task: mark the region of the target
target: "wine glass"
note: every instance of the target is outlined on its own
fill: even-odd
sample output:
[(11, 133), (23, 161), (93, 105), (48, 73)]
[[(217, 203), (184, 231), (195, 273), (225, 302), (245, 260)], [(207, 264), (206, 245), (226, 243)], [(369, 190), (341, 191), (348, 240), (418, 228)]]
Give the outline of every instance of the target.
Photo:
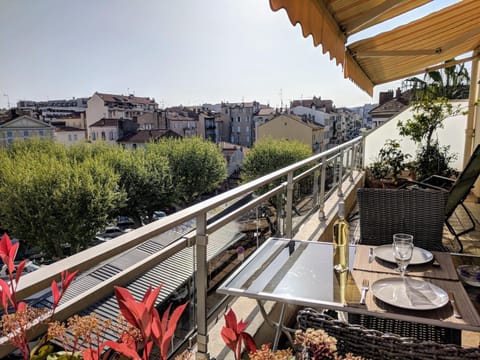
[(403, 278), (406, 271), (408, 265), (412, 257), (414, 245), (413, 244), (413, 235), (400, 233), (393, 235), (393, 254), (396, 262), (398, 266), (398, 270)]

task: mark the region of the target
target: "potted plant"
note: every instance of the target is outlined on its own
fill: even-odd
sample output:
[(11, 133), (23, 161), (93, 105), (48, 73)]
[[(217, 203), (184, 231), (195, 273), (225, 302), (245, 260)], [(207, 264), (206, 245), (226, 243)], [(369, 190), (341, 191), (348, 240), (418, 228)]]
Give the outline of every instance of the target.
[(448, 177), (454, 174), (454, 170), (449, 166), (450, 162), (456, 158), (454, 154), (449, 154), (449, 146), (441, 146), (434, 137), (437, 130), (443, 128), (443, 121), (448, 117), (456, 115), (460, 112), (459, 106), (455, 107), (445, 98), (438, 98), (433, 100), (426, 96), (424, 99), (416, 101), (413, 106), (413, 117), (404, 122), (400, 121), (398, 124), (400, 135), (410, 137), (418, 146), (414, 166), (417, 180), (421, 181), (432, 175), (438, 175)]
[(400, 142), (391, 139), (386, 141), (384, 145), (380, 150), (377, 159), (367, 169), (366, 187), (393, 188), (398, 187), (402, 183), (400, 175), (409, 167), (406, 161), (411, 155), (403, 153), (400, 147)]
[[(161, 360), (166, 360), (170, 344), (178, 322), (188, 303), (179, 306), (172, 310), (170, 305), (161, 317), (154, 305), (162, 286), (152, 289), (148, 288), (141, 301), (137, 301), (127, 289), (120, 287), (115, 287), (115, 295), (125, 323), (121, 330), (118, 341), (102, 341), (102, 332), (110, 323), (102, 322), (92, 315), (83, 317), (75, 316), (63, 323), (52, 321), (57, 307), (63, 295), (75, 277), (76, 273), (62, 272), (60, 286), (53, 280), (51, 288), (54, 301), (51, 310), (45, 309), (33, 309), (24, 302), (18, 301), (16, 292), (26, 260), (15, 267), (14, 260), (20, 243), (13, 244), (5, 233), (0, 240), (0, 258), (7, 267), (9, 282), (0, 279), (1, 302), (4, 312), (1, 321), (1, 327), (3, 334), (21, 353), (24, 360), (43, 360), (76, 359), (95, 360), (107, 358), (110, 352), (114, 351), (129, 358), (137, 360), (145, 360), (149, 359), (153, 346), (158, 346)], [(63, 343), (65, 348), (59, 352), (52, 344), (47, 343), (48, 337), (32, 349), (30, 349), (27, 333), (32, 327), (48, 321), (48, 336), (64, 340), (67, 332), (73, 333), (73, 341)], [(86, 349), (80, 351), (81, 346)]]

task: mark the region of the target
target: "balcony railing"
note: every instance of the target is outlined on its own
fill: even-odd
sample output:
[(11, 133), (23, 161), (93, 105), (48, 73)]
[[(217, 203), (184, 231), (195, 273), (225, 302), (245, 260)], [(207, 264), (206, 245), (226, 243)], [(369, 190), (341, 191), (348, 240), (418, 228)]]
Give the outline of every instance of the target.
[[(324, 208), (326, 199), (336, 191), (342, 197), (342, 189), (339, 185), (346, 179), (353, 177), (353, 171), (363, 167), (364, 139), (360, 136), (350, 141), (228, 191), (125, 234), (111, 241), (106, 242), (44, 267), (23, 277), (18, 289), (18, 298), (27, 298), (49, 287), (53, 280), (58, 280), (63, 270), (72, 270), (87, 271), (93, 267), (187, 222), (195, 222), (196, 230), (182, 236), (159, 251), (155, 252), (116, 274), (108, 278), (97, 285), (89, 287), (80, 294), (67, 300), (57, 308), (56, 320), (64, 320), (106, 297), (112, 295), (114, 286), (124, 286), (155, 266), (185, 249), (189, 248), (193, 250), (192, 278), (194, 282), (192, 302), (195, 302), (194, 329), (188, 336), (196, 335), (198, 358), (208, 358), (208, 323), (216, 309), (209, 309), (207, 305), (207, 292), (209, 288), (209, 265), (207, 261), (207, 246), (213, 238), (212, 234), (239, 218), (257, 210), (256, 224), (257, 228), (256, 234), (258, 247), (258, 208), (270, 207), (275, 215), (269, 222), (271, 226), (268, 235), (283, 236), (291, 239), (308, 217), (319, 215), (320, 219), (326, 218)], [(0, 343), (0, 356), (4, 356), (13, 349), (5, 343), (4, 337)], [(234, 209), (212, 217), (211, 213), (228, 206), (234, 203), (238, 204)], [(239, 205), (238, 199), (248, 199)], [(304, 211), (297, 211), (301, 205)]]

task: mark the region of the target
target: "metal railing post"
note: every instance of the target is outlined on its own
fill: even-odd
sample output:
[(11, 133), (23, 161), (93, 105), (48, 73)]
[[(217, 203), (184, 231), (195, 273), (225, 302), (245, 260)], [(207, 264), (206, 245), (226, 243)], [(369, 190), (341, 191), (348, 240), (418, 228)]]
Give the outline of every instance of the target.
[(293, 192), (294, 188), (293, 177), (293, 172), (289, 172), (287, 176), (287, 196), (286, 207), (285, 211), (286, 215), (285, 222), (286, 220), (286, 229), (285, 233), (287, 238), (292, 238), (292, 219), (293, 197)]
[(340, 152), (339, 161), (339, 175), (338, 180), (339, 178), (337, 193), (339, 197), (343, 197), (344, 196), (342, 188), (343, 180), (343, 161), (344, 153), (343, 148)]
[(350, 166), (350, 179), (352, 183), (354, 181), (353, 174), (353, 173), (356, 168), (356, 146), (355, 143), (352, 147), (351, 151), (352, 155)]
[(325, 189), (326, 177), (327, 157), (323, 156), (321, 162), (322, 160), (321, 170), (320, 181), (320, 185), (319, 206), (319, 219), (322, 220), (326, 220), (324, 209), (325, 199)]
[(207, 252), (208, 236), (206, 233), (206, 227), (207, 223), (206, 218), (206, 213), (200, 213), (196, 219), (197, 230), (196, 241), (196, 258), (197, 262), (196, 283), (197, 287), (196, 291), (197, 297), (197, 348), (196, 359), (201, 360), (209, 360), (208, 347), (208, 334), (207, 311), (207, 276), (208, 272), (207, 257)]
[(315, 169), (314, 174), (313, 186), (312, 201), (313, 204), (312, 204), (314, 208), (318, 205), (319, 199), (318, 200), (319, 192), (319, 186), (318, 181), (319, 183), (320, 171)]

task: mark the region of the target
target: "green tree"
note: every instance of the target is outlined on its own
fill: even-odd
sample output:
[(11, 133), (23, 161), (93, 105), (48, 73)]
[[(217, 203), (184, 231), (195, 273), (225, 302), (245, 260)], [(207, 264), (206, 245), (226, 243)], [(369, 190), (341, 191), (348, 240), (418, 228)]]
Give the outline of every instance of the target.
[[(405, 86), (410, 89), (414, 101), (426, 99), (430, 99), (432, 100), (440, 98), (455, 99), (464, 99), (468, 98), (469, 94), (470, 77), (467, 69), (464, 64), (446, 66), (445, 68), (425, 73), (423, 80), (417, 77), (410, 78), (405, 81)], [(452, 59), (445, 62), (446, 64), (456, 61)]]
[(399, 121), (398, 126), (400, 135), (409, 137), (420, 147), (416, 157), (415, 166), (418, 180), (422, 180), (431, 175), (438, 174), (436, 175), (450, 176), (453, 170), (447, 165), (454, 157), (448, 154), (449, 147), (441, 147), (436, 139), (433, 137), (437, 130), (443, 127), (443, 121), (448, 117), (456, 115), (460, 112), (459, 107), (454, 107), (444, 98), (433, 100), (426, 98), (413, 103), (413, 118), (405, 121), (406, 122)]
[(118, 208), (124, 199), (124, 195), (118, 187), (118, 177), (111, 167), (91, 157), (79, 162), (66, 156), (66, 150), (62, 145), (51, 142), (30, 141), (0, 152), (0, 219), (0, 223), (29, 246), (39, 246), (49, 257), (64, 256), (64, 246), (69, 244), (75, 252), (87, 246), (94, 238), (96, 232), (103, 226), (114, 209)]
[(145, 149), (138, 149), (134, 151), (119, 149), (108, 157), (119, 177), (119, 186), (126, 192), (127, 198), (126, 205), (119, 210), (119, 214), (129, 216), (134, 219), (139, 224), (142, 218), (150, 215), (156, 210), (169, 207), (173, 199), (172, 173), (169, 164), (168, 158), (162, 155), (157, 151), (148, 151)]
[(163, 139), (157, 143), (152, 143), (147, 146), (147, 153), (152, 152), (158, 152), (168, 158), (168, 162), (172, 173), (172, 179), (176, 201), (183, 203), (190, 203), (201, 195), (208, 193), (216, 189), (227, 176), (226, 169), (226, 162), (222, 155), (221, 150), (216, 144), (194, 137), (195, 138), (175, 139)]
[(252, 149), (248, 152), (242, 165), (242, 177), (244, 182), (247, 182), (287, 166), (304, 159), (312, 155), (311, 149), (306, 145), (297, 141), (277, 140), (270, 138), (255, 143)]

